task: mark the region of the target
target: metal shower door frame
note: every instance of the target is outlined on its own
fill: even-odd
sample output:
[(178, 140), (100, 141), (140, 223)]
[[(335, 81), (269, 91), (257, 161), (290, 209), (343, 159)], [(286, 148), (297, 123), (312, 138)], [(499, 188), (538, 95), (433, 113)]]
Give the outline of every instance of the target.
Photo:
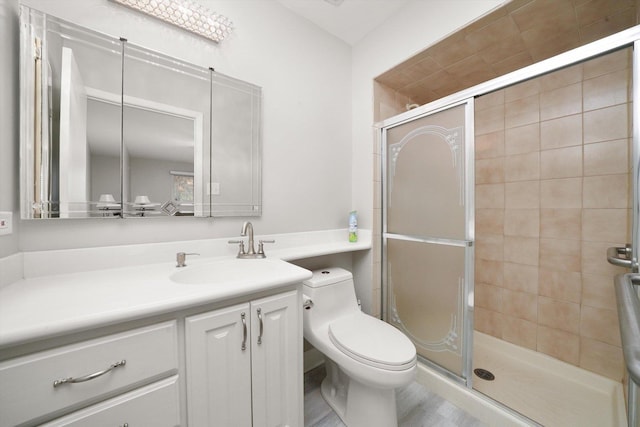
[[(465, 256), (464, 267), (462, 340), (464, 347), (462, 354), (462, 377), (419, 355), (419, 360), (446, 376), (471, 388), (472, 384), (473, 340), (473, 322), (474, 258), (475, 220), (474, 149), (474, 97), (466, 99), (426, 111), (418, 111), (414, 114), (410, 114), (403, 120), (388, 126), (380, 127), (378, 135), (381, 153), (382, 207), (382, 222), (381, 226), (382, 236), (382, 293), (383, 320), (388, 321), (388, 295), (387, 240), (387, 236), (393, 236), (402, 240), (465, 247)], [(421, 118), (433, 115), (460, 106), (465, 106), (465, 119), (463, 149), (463, 177), (465, 217), (465, 239), (461, 241), (437, 238), (416, 238), (388, 233), (387, 226), (387, 211), (386, 207), (388, 202), (387, 185), (389, 177), (387, 167), (387, 131), (391, 129)]]

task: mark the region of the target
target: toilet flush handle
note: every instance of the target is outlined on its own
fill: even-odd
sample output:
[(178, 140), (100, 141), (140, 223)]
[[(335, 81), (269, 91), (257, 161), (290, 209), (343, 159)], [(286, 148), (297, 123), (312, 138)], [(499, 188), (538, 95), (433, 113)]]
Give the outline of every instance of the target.
[(306, 311), (307, 310), (311, 309), (314, 305), (313, 301), (307, 296), (303, 294), (303, 307)]

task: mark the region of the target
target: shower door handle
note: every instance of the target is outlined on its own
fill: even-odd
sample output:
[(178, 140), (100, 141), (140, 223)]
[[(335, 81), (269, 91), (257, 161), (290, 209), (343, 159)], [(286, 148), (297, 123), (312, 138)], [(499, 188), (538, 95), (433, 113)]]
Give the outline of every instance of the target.
[(607, 250), (607, 259), (610, 264), (631, 269), (634, 267), (632, 257), (632, 248), (630, 244), (628, 244), (624, 247), (609, 247)]

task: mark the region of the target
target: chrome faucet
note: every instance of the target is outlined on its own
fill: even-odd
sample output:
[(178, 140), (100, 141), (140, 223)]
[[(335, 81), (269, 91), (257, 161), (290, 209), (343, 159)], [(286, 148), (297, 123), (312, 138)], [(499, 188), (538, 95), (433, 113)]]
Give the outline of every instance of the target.
[(251, 222), (247, 221), (243, 223), (240, 235), (243, 237), (247, 236), (248, 232), (248, 239), (246, 255), (248, 255), (247, 258), (254, 258), (256, 254), (254, 244), (254, 232), (253, 227)]
[(244, 237), (248, 236), (247, 248), (245, 251), (245, 243), (241, 240), (230, 240), (229, 243), (235, 244), (239, 244), (239, 250), (236, 258), (245, 259), (265, 258), (266, 256), (264, 252), (264, 243), (275, 243), (275, 240), (259, 240), (258, 251), (255, 250), (253, 224), (247, 221), (243, 223), (241, 231), (241, 236)]

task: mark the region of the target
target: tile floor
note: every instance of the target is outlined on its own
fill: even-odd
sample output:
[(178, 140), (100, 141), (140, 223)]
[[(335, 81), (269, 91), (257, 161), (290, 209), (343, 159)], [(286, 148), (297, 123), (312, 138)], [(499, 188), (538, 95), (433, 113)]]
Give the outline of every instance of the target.
[[(486, 425), (439, 396), (430, 392), (415, 382), (397, 391), (397, 407), (399, 427), (481, 427)], [(305, 374), (304, 395), (304, 411), (305, 427), (344, 427), (344, 424), (323, 399), (320, 392), (320, 385), (325, 376), (324, 366), (323, 365)]]

